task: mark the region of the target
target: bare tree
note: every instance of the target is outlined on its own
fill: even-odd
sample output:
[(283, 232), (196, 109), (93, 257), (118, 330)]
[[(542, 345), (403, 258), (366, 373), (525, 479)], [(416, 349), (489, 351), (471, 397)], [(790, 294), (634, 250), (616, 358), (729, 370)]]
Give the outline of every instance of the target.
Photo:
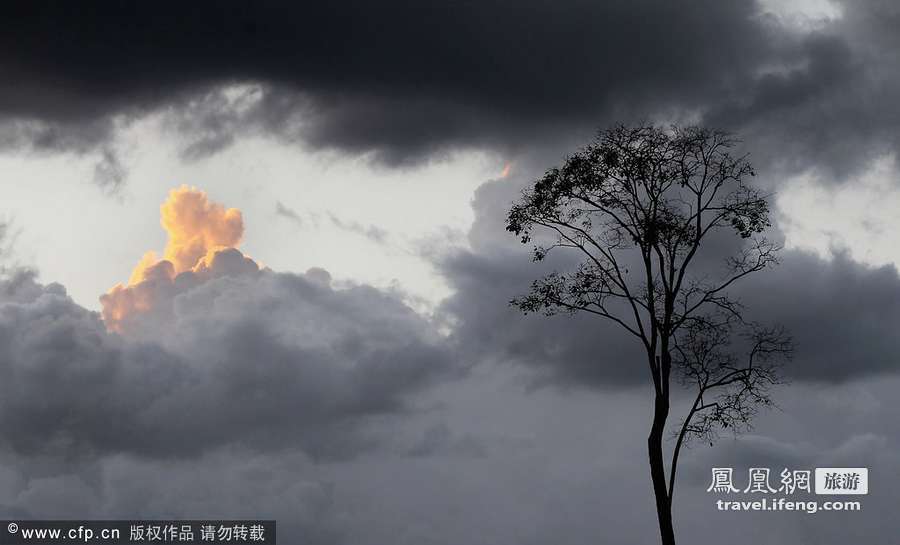
[[(745, 156), (731, 155), (736, 142), (726, 133), (696, 127), (663, 129), (650, 126), (630, 127), (618, 126), (600, 133), (596, 140), (536, 181), (508, 213), (507, 229), (520, 237), (522, 243), (535, 243), (533, 257), (538, 262), (558, 248), (577, 251), (583, 260), (573, 272), (553, 273), (533, 283), (530, 293), (511, 302), (524, 311), (548, 314), (585, 312), (615, 323), (642, 345), (653, 386), (653, 417), (647, 442), (650, 470), (663, 545), (675, 544), (671, 511), (679, 453), (692, 438), (711, 442), (722, 429), (746, 430), (758, 407), (770, 405), (770, 387), (778, 382), (778, 363), (791, 353), (790, 339), (780, 328), (765, 328), (744, 320), (742, 305), (727, 295), (728, 288), (741, 279), (775, 264), (778, 247), (761, 236), (769, 224), (768, 197), (744, 182), (755, 173)], [(673, 370), (684, 386), (694, 389), (693, 403), (673, 435), (675, 441), (666, 471), (664, 437), (669, 416)], [(724, 259), (722, 274), (714, 278), (699, 267), (699, 255), (716, 232), (731, 233), (736, 250)], [(538, 240), (538, 229), (550, 237)]]

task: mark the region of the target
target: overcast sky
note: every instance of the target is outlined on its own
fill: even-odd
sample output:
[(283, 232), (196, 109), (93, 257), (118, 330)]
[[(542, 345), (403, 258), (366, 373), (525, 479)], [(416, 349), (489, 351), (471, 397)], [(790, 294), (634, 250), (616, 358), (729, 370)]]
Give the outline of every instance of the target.
[[(785, 243), (780, 266), (735, 288), (753, 317), (786, 325), (795, 337), (796, 355), (775, 398), (781, 409), (762, 414), (751, 433), (687, 451), (674, 512), (680, 543), (886, 543), (900, 535), (900, 460), (898, 229), (900, 225), (900, 8), (888, 0), (720, 2), (610, 1), (349, 2), (332, 3), (160, 2), (12, 2), (0, 8), (0, 167), (4, 183), (0, 351), (0, 517), (45, 518), (277, 518), (283, 543), (345, 545), (658, 543), (645, 451), (651, 391), (630, 339), (588, 317), (523, 317), (507, 304), (543, 271), (504, 226), (506, 213), (523, 188), (611, 123), (702, 124), (736, 133), (758, 172), (755, 183), (773, 194), (772, 238)], [(707, 491), (711, 467), (869, 467), (872, 482), (861, 513), (720, 513)]]

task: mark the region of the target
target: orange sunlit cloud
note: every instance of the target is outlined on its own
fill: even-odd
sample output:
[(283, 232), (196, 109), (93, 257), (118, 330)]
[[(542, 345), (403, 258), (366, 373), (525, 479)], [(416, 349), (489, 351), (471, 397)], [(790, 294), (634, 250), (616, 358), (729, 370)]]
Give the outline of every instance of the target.
[[(168, 240), (162, 259), (171, 263), (174, 267), (174, 275), (190, 270), (209, 252), (226, 248), (237, 248), (243, 234), (243, 223), (241, 211), (234, 208), (225, 208), (219, 204), (210, 202), (203, 191), (183, 185), (181, 187), (171, 190), (167, 199), (160, 209), (162, 226), (168, 235)], [(143, 280), (146, 271), (160, 261), (154, 252), (147, 252), (133, 271), (128, 284), (133, 285)]]
[(160, 208), (162, 228), (167, 232), (168, 240), (161, 259), (154, 251), (146, 252), (135, 267), (126, 285), (118, 284), (100, 297), (103, 319), (110, 330), (121, 331), (123, 322), (131, 315), (152, 309), (157, 286), (161, 283), (172, 283), (178, 275), (187, 272), (200, 273), (210, 269), (218, 253), (228, 250), (236, 250), (243, 235), (243, 221), (241, 212), (235, 208), (226, 208), (220, 204), (211, 202), (204, 191), (183, 185), (170, 191), (167, 199)]

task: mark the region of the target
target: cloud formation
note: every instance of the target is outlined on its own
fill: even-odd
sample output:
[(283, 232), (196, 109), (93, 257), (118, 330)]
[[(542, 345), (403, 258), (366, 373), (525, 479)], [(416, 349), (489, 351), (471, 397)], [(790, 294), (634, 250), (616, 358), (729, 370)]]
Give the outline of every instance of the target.
[(219, 204), (210, 202), (206, 194), (198, 189), (183, 185), (170, 191), (167, 199), (160, 208), (162, 226), (168, 236), (165, 251), (160, 259), (153, 250), (145, 253), (131, 274), (127, 285), (118, 284), (100, 298), (104, 319), (110, 329), (121, 331), (124, 323), (133, 313), (153, 310), (156, 293), (160, 290), (173, 288), (178, 276), (187, 273), (178, 283), (192, 283), (195, 275), (206, 276), (214, 269), (230, 266), (250, 271), (259, 269), (256, 264), (236, 250), (243, 234), (243, 222), (241, 212), (234, 208), (226, 208)]
[[(506, 305), (540, 272), (501, 224), (525, 177), (553, 163), (609, 121), (700, 121), (739, 132), (771, 186), (781, 171), (813, 171), (823, 183), (846, 180), (846, 173), (900, 146), (900, 76), (896, 30), (900, 13), (890, 2), (874, 0), (840, 4), (817, 21), (784, 17), (779, 2), (662, 1), (413, 3), (251, 4), (228, 1), (179, 3), (14, 3), (3, 7), (0, 58), (0, 86), (0, 149), (99, 154), (96, 180), (109, 189), (120, 185), (128, 170), (110, 144), (121, 126), (157, 114), (177, 137), (185, 161), (203, 160), (248, 134), (405, 165), (464, 148), (500, 150), (516, 164), (477, 192), (470, 248), (444, 257), (439, 267), (455, 291), (438, 312), (454, 329), (450, 340), (393, 294), (362, 285), (338, 288), (322, 268), (295, 275), (266, 269), (241, 252), (242, 217), (191, 188), (176, 189), (162, 209), (169, 240), (160, 254), (144, 253), (129, 280), (104, 294), (102, 315), (77, 305), (59, 284), (43, 284), (20, 270), (0, 279), (0, 512), (15, 516), (241, 516), (250, 504), (306, 543), (578, 544), (596, 541), (652, 543), (656, 539), (647, 485), (643, 436), (646, 424), (645, 369), (627, 365), (633, 345), (616, 330), (584, 317), (524, 318)], [(760, 419), (764, 433), (685, 459), (678, 529), (689, 543), (713, 540), (837, 543), (898, 534), (897, 491), (879, 487), (856, 518), (826, 517), (717, 516), (703, 492), (711, 465), (869, 465), (874, 475), (897, 475), (897, 365), (900, 280), (894, 267), (867, 268), (838, 253), (832, 261), (785, 251), (782, 265), (736, 291), (763, 319), (783, 322), (796, 335), (797, 359), (786, 370), (794, 383), (777, 418)], [(513, 363), (478, 369), (580, 388), (522, 391), (479, 373), (448, 397), (432, 394), (431, 386), (447, 387), (460, 362)], [(328, 215), (332, 226), (384, 241), (383, 231)], [(380, 452), (376, 447), (402, 433), (414, 439)], [(308, 219), (280, 204), (276, 213), (299, 224)]]
[(203, 257), (224, 248), (237, 248), (244, 231), (242, 216), (239, 210), (232, 208), (225, 209), (222, 205), (210, 202), (204, 192), (183, 185), (171, 191), (166, 201), (161, 207), (161, 224), (169, 236), (163, 259), (173, 263), (176, 274), (195, 268)]
[[(533, 370), (535, 380), (580, 387), (608, 389), (626, 388), (646, 384), (647, 377), (637, 344), (614, 325), (590, 315), (526, 316), (508, 306), (511, 299), (528, 291), (531, 281), (553, 270), (568, 271), (578, 265), (578, 254), (559, 252), (540, 264), (531, 263), (529, 250), (505, 231), (503, 221), (527, 177), (491, 181), (480, 187), (472, 203), (477, 216), (468, 237), (472, 249), (444, 252), (438, 260), (440, 269), (455, 293), (442, 303), (441, 310), (456, 327), (453, 334), (467, 358), (517, 364)], [(745, 304), (747, 317), (760, 322), (783, 325), (793, 334), (796, 348), (793, 361), (783, 369), (787, 378), (815, 382), (842, 382), (869, 375), (900, 372), (900, 343), (889, 329), (900, 320), (900, 277), (894, 266), (872, 267), (853, 261), (840, 252), (831, 260), (793, 249), (780, 252), (780, 265), (738, 282), (729, 292)], [(710, 239), (694, 263), (698, 274), (717, 278), (725, 256), (733, 249), (733, 242)], [(781, 235), (776, 231), (769, 234), (777, 240)]]
[[(485, 184), (474, 201), (478, 221), (470, 234), (472, 250), (445, 264), (444, 271), (460, 290), (446, 305), (462, 322), (450, 343), (394, 295), (365, 286), (337, 289), (321, 268), (295, 275), (246, 266), (248, 259), (235, 247), (216, 250), (202, 273), (188, 270), (156, 284), (144, 279), (154, 312), (137, 312), (120, 333), (109, 333), (100, 316), (75, 304), (58, 284), (42, 285), (22, 271), (0, 283), (0, 407), (0, 512), (12, 517), (125, 517), (137, 512), (160, 517), (241, 516), (250, 501), (261, 514), (277, 517), (285, 535), (319, 544), (450, 543), (518, 544), (585, 543), (603, 534), (615, 542), (656, 540), (647, 482), (643, 438), (647, 401), (638, 376), (628, 377), (605, 356), (627, 354), (595, 322), (520, 318), (505, 303), (535, 273), (524, 250), (498, 224), (521, 178)], [(852, 523), (827, 516), (814, 528), (797, 518), (717, 517), (705, 490), (710, 466), (864, 464), (880, 475), (896, 473), (896, 460), (886, 455), (896, 447), (896, 376), (860, 357), (836, 374), (829, 367), (852, 353), (827, 354), (846, 340), (859, 357), (859, 341), (841, 334), (839, 327), (850, 329), (877, 353), (889, 352), (890, 336), (881, 345), (870, 341), (893, 321), (874, 326), (878, 315), (892, 312), (897, 274), (890, 269), (868, 270), (848, 262), (831, 265), (810, 256), (784, 268), (786, 291), (749, 286), (745, 296), (781, 315), (807, 321), (809, 316), (791, 297), (811, 304), (810, 313), (836, 316), (819, 330), (810, 322), (803, 339), (832, 334), (836, 340), (800, 366), (810, 374), (795, 382), (776, 419), (764, 414), (759, 427), (773, 436), (755, 436), (687, 456), (680, 475), (680, 534), (696, 544), (734, 533), (734, 542), (749, 544), (775, 535), (799, 542), (843, 543), (861, 528), (897, 529), (886, 514), (896, 505), (896, 490), (878, 489)], [(521, 369), (536, 370), (547, 380), (586, 387), (564, 391), (547, 388), (525, 393), (514, 385)], [(521, 366), (482, 366), (469, 380), (449, 381), (458, 361), (492, 360), (513, 361)], [(837, 298), (817, 295), (832, 286), (848, 286)], [(851, 308), (860, 297), (869, 315)], [(841, 389), (826, 383), (830, 375), (843, 382)]]
[(259, 450), (298, 448), (316, 457), (350, 457), (376, 440), (371, 428), (359, 427), (371, 417), (405, 412), (408, 397), (451, 371), (451, 361), (439, 337), (421, 317), (393, 297), (365, 286), (336, 291), (322, 281), (322, 274), (294, 275), (261, 271), (254, 275), (237, 275), (227, 261), (214, 261), (205, 283), (181, 284), (175, 290), (153, 295), (171, 298), (155, 318), (131, 322), (124, 336), (108, 332), (98, 315), (75, 304), (58, 284), (42, 286), (23, 273), (2, 282), (0, 318), (4, 380), (0, 414), (0, 433), (13, 451), (38, 456), (72, 457), (125, 452), (146, 456), (191, 456), (232, 443)]
[(7, 145), (40, 149), (99, 150), (117, 128), (152, 113), (163, 113), (182, 142), (185, 159), (196, 159), (224, 149), (243, 134), (262, 135), (311, 147), (372, 156), (391, 165), (421, 161), (460, 148), (489, 148), (511, 154), (551, 147), (560, 154), (598, 127), (617, 120), (699, 121), (739, 132), (765, 162), (792, 170), (816, 164), (837, 178), (879, 153), (897, 149), (900, 73), (896, 68), (896, 9), (876, 0), (837, 4), (808, 17), (798, 8), (771, 2), (724, 3), (708, 0), (682, 5), (653, 0), (549, 4), (532, 0), (510, 6), (498, 1), (447, 6), (390, 2), (375, 7), (364, 1), (294, 5), (248, 5), (237, 2), (135, 5), (101, 2), (84, 9), (30, 2), (9, 6), (0, 38), (0, 77), (17, 84), (0, 89), (0, 115)]
[(318, 227), (324, 221), (337, 229), (361, 236), (377, 244), (388, 244), (389, 232), (375, 225), (365, 225), (356, 221), (343, 219), (331, 211), (327, 211), (323, 214), (315, 213), (309, 213), (305, 216), (301, 216), (298, 212), (277, 201), (275, 210), (275, 214), (292, 222), (298, 227), (303, 227), (308, 224)]
[(377, 442), (377, 428), (369, 420), (411, 411), (410, 398), (454, 369), (445, 340), (430, 323), (393, 295), (362, 284), (336, 289), (327, 271), (313, 268), (305, 274), (278, 273), (259, 266), (236, 248), (243, 231), (240, 211), (212, 203), (200, 190), (184, 187), (174, 189), (161, 209), (163, 225), (170, 237), (162, 259), (147, 253), (127, 285), (118, 285), (102, 297), (103, 316), (75, 304), (60, 284), (41, 285), (32, 273), (17, 269), (0, 280), (0, 371), (8, 377), (0, 388), (0, 432), (6, 447), (18, 455), (68, 459), (125, 453), (148, 457), (193, 457), (228, 445), (265, 452), (295, 448), (314, 458), (348, 458)]

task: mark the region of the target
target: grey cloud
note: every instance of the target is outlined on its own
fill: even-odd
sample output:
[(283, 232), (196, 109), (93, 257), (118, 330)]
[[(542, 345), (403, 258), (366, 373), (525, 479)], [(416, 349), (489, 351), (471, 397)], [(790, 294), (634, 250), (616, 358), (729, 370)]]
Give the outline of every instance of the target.
[[(896, 149), (896, 93), (900, 77), (894, 68), (892, 20), (898, 16), (888, 3), (869, 1), (843, 5), (843, 16), (816, 30), (800, 31), (784, 26), (755, 3), (696, 2), (685, 6), (646, 0), (637, 2), (573, 3), (550, 6), (543, 2), (434, 5), (347, 3), (248, 6), (236, 3), (122, 5), (101, 2), (84, 9), (29, 2), (10, 5), (0, 49), (16, 56), (3, 63), (5, 80), (18, 82), (2, 91), (4, 119), (47, 126), (47, 132), (23, 135), (24, 139), (58, 146), (94, 146), (109, 136), (110, 118), (136, 118), (161, 109), (169, 112), (170, 127), (183, 137), (183, 156), (194, 159), (222, 150), (242, 134), (262, 134), (310, 146), (369, 155), (390, 165), (417, 162), (457, 148), (491, 148), (511, 155), (575, 141), (611, 121), (700, 119), (744, 134), (767, 162), (803, 169), (816, 160), (846, 171), (867, 155)], [(222, 88), (230, 85), (242, 90), (229, 96)], [(80, 127), (95, 127), (81, 137)]]
[(344, 220), (329, 211), (327, 214), (330, 221), (333, 225), (343, 230), (360, 235), (376, 243), (383, 244), (387, 242), (388, 233), (383, 229), (374, 225), (364, 225), (358, 222), (350, 220)]
[(4, 481), (4, 492), (0, 501), (0, 515), (13, 518), (57, 517), (61, 518), (128, 519), (138, 513), (145, 519), (223, 518), (236, 519), (251, 517), (277, 519), (279, 539), (291, 540), (302, 538), (303, 542), (318, 545), (346, 543), (340, 524), (340, 515), (334, 503), (334, 485), (329, 475), (302, 453), (294, 451), (262, 453), (239, 448), (222, 448), (191, 459), (158, 460), (124, 454), (108, 454), (65, 467), (59, 466), (39, 468), (27, 458), (6, 454), (1, 457), (4, 468), (16, 468), (16, 477)]
[[(435, 544), (536, 545), (550, 542), (571, 545), (597, 542), (653, 544), (658, 540), (652, 523), (652, 500), (644, 450), (648, 392), (563, 392), (551, 389), (524, 392), (512, 368), (492, 367), (478, 375), (444, 384), (421, 398), (441, 402), (441, 408), (395, 420), (389, 434), (416, 437), (439, 447), (409, 458), (389, 449), (373, 449), (353, 458), (315, 462), (297, 449), (266, 451), (238, 445), (221, 446), (193, 457), (163, 459), (126, 453), (98, 453), (97, 457), (42, 461), (39, 457), (3, 452), (0, 456), (0, 512), (6, 516), (78, 518), (177, 517), (215, 517), (266, 516), (278, 519), (280, 535), (289, 542), (366, 545), (429, 543)], [(740, 473), (746, 466), (805, 467), (834, 463), (869, 466), (875, 480), (888, 483), (898, 469), (892, 435), (898, 421), (893, 401), (898, 378), (857, 380), (851, 387), (799, 385), (783, 405), (783, 412), (762, 415), (756, 434), (733, 441), (724, 438), (715, 449), (697, 445), (686, 451), (678, 492), (676, 522), (681, 540), (701, 544), (728, 542), (740, 545), (779, 540), (837, 545), (864, 536), (873, 542), (897, 533), (897, 521), (888, 515), (899, 500), (894, 487), (879, 485), (864, 499), (863, 511), (845, 516), (764, 513), (732, 515), (715, 512), (714, 496), (706, 492), (711, 467), (732, 466)], [(463, 437), (477, 437), (484, 448), (477, 457), (445, 448)], [(855, 403), (847, 410), (847, 400), (870, 397), (867, 408)]]
[(305, 222), (301, 216), (295, 211), (286, 206), (279, 201), (277, 201), (275, 211), (278, 216), (286, 218), (295, 223), (299, 226), (303, 226)]
[(217, 447), (231, 444), (263, 450), (298, 448), (316, 457), (347, 457), (377, 442), (370, 420), (410, 411), (407, 398), (453, 370), (450, 358), (440, 338), (421, 317), (391, 296), (365, 286), (334, 291), (317, 272), (310, 277), (262, 271), (255, 275), (233, 271), (225, 267), (204, 283), (179, 285), (174, 292), (162, 293), (158, 312), (139, 322), (131, 322), (125, 337), (108, 333), (98, 315), (75, 304), (60, 285), (42, 286), (24, 273), (3, 281), (0, 291), (0, 333), (4, 379), (0, 415), (0, 430), (12, 452), (43, 456), (79, 457), (121, 452), (150, 457), (194, 456)]
[(506, 251), (484, 255), (462, 252), (443, 260), (442, 271), (456, 291), (440, 308), (458, 323), (454, 333), (457, 342), (471, 361), (482, 360), (527, 365), (535, 372), (534, 381), (562, 382), (566, 384), (617, 387), (642, 383), (647, 375), (638, 346), (612, 325), (584, 315), (555, 317), (525, 316), (510, 307), (510, 299), (526, 291), (532, 279), (537, 277), (545, 267), (533, 267), (525, 252)]
[[(522, 364), (533, 371), (536, 381), (605, 388), (621, 388), (642, 384), (647, 378), (637, 343), (612, 324), (591, 316), (525, 316), (509, 307), (509, 300), (528, 291), (531, 281), (552, 270), (570, 270), (577, 262), (577, 254), (559, 254), (547, 263), (533, 264), (526, 248), (504, 230), (504, 222), (510, 203), (518, 197), (520, 187), (527, 183), (524, 173), (519, 179), (490, 182), (480, 187), (473, 202), (477, 217), (469, 235), (471, 250), (461, 250), (437, 257), (438, 266), (456, 293), (442, 304), (441, 311), (456, 324), (455, 337), (467, 358)], [(796, 347), (794, 359), (784, 367), (786, 378), (801, 381), (842, 381), (872, 374), (900, 372), (900, 343), (892, 332), (893, 324), (900, 322), (900, 277), (894, 267), (871, 268), (839, 254), (829, 261), (798, 251), (782, 251), (779, 265), (736, 284), (730, 293), (744, 303), (749, 317), (762, 323), (781, 324), (792, 333)], [(731, 250), (732, 241), (713, 239), (696, 264), (704, 274), (715, 274), (725, 251)]]
[(795, 360), (785, 370), (790, 376), (798, 380), (844, 381), (850, 378), (872, 374), (897, 373), (900, 369), (900, 342), (893, 333), (893, 324), (900, 322), (900, 277), (893, 265), (873, 268), (853, 261), (843, 254), (838, 254), (830, 261), (797, 251), (783, 252), (782, 264), (772, 270), (748, 281), (735, 289), (735, 294), (746, 302), (755, 317), (784, 324), (792, 332), (796, 346)]
[(94, 158), (93, 182), (101, 189), (110, 194), (115, 194), (121, 187), (127, 178), (128, 170), (115, 146), (114, 141), (119, 120), (113, 116), (87, 120), (77, 123), (64, 123), (49, 119), (11, 117), (0, 114), (0, 152), (14, 151), (27, 153), (31, 157), (39, 158), (50, 154), (63, 153), (70, 153), (80, 157)]
[[(658, 542), (653, 522), (652, 500), (644, 450), (649, 392), (580, 393), (543, 390), (527, 394), (489, 380), (487, 386), (478, 383), (484, 376), (458, 384), (457, 393), (447, 394), (447, 423), (454, 434), (526, 431), (532, 438), (527, 446), (489, 441), (486, 456), (475, 458), (439, 456), (410, 460), (384, 456), (342, 468), (335, 480), (335, 503), (353, 505), (357, 516), (345, 522), (349, 542), (374, 545), (389, 540), (400, 542), (504, 544), (583, 543), (595, 542), (652, 544)], [(696, 544), (782, 542), (842, 544), (863, 536), (874, 541), (895, 531), (896, 521), (887, 516), (898, 496), (893, 486), (882, 486), (864, 499), (863, 512), (848, 515), (784, 513), (722, 513), (715, 510), (716, 495), (707, 492), (712, 467), (735, 467), (737, 482), (745, 483), (747, 467), (771, 467), (777, 473), (784, 467), (803, 469), (834, 463), (869, 466), (873, 475), (891, 476), (898, 466), (890, 451), (897, 441), (886, 436), (897, 406), (890, 402), (896, 379), (882, 388), (878, 379), (857, 384), (885, 403), (866, 419), (809, 418), (818, 412), (830, 415), (828, 397), (841, 394), (842, 388), (799, 385), (781, 413), (770, 413), (760, 420), (757, 435), (722, 440), (714, 449), (699, 444), (686, 451), (677, 492), (676, 517), (679, 539)]]
[(182, 137), (181, 157), (187, 160), (196, 160), (213, 155), (231, 146), (239, 132), (249, 133), (260, 106), (257, 100), (262, 90), (257, 86), (239, 88), (228, 93), (223, 88), (214, 88), (200, 93), (170, 107), (165, 111), (164, 122), (169, 129)]
[(110, 148), (106, 148), (101, 151), (101, 158), (96, 164), (94, 170), (94, 180), (96, 184), (110, 192), (114, 193), (121, 187), (127, 177), (127, 169), (122, 163), (117, 153)]
[[(328, 223), (341, 230), (361, 236), (368, 239), (373, 242), (384, 245), (388, 243), (389, 233), (385, 230), (375, 225), (363, 224), (353, 220), (345, 220), (329, 211), (323, 214), (327, 219)], [(311, 213), (304, 216), (278, 201), (275, 208), (276, 215), (288, 219), (298, 226), (303, 227), (308, 223), (315, 226), (319, 225), (321, 221), (321, 215), (317, 213)]]
[(482, 457), (486, 455), (486, 448), (483, 442), (469, 433), (457, 438), (445, 421), (426, 428), (420, 438), (407, 452), (409, 456), (418, 457), (428, 457), (444, 455), (467, 456)]

